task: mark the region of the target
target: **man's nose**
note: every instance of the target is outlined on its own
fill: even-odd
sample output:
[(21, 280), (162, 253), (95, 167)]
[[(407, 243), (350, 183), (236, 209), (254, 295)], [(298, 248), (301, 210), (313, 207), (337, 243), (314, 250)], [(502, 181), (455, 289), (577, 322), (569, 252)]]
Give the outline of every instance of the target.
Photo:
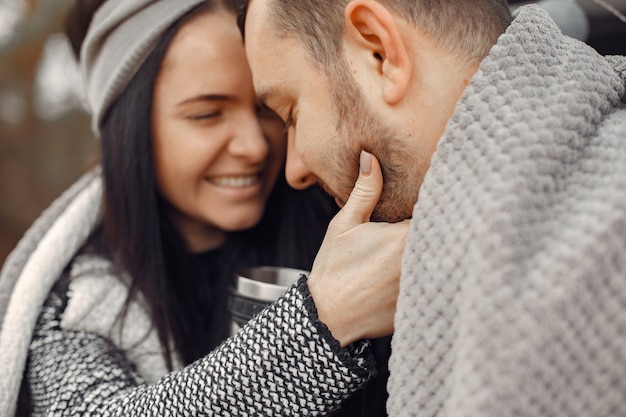
[(317, 181), (316, 177), (307, 167), (298, 156), (294, 148), (291, 137), (289, 139), (288, 144), (286, 165), (285, 169), (285, 173), (288, 184), (293, 188), (298, 190), (302, 190), (314, 185)]

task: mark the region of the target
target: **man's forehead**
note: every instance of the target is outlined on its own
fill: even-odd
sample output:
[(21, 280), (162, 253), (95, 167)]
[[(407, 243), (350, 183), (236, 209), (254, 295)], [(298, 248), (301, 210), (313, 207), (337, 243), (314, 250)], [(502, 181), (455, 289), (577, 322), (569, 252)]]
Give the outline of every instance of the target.
[(271, 6), (271, 0), (249, 0), (245, 26), (246, 32), (246, 40), (245, 49), (252, 75), (255, 92), (259, 101), (268, 105), (273, 108), (279, 105), (288, 97), (294, 97), (297, 89), (297, 77), (300, 72), (297, 64), (302, 53), (297, 41), (293, 37), (278, 36), (268, 20), (271, 13), (267, 8)]
[[(245, 42), (245, 35), (251, 30), (250, 23), (251, 21), (253, 26), (259, 26), (258, 20), (264, 19), (266, 13), (261, 11), (267, 7), (267, 2), (263, 0), (239, 0), (238, 15), (238, 24)], [(266, 27), (266, 24), (262, 25)]]
[(267, 1), (263, 0), (253, 0), (248, 2), (248, 8), (245, 26), (246, 32), (246, 52), (253, 77), (256, 92), (260, 100), (264, 101), (270, 101), (278, 94), (277, 86), (280, 82), (278, 75), (286, 64), (282, 45), (283, 43), (273, 36), (271, 29), (267, 23), (263, 21), (265, 12), (258, 9), (266, 7)]
[(284, 70), (280, 68), (281, 66), (277, 64), (276, 60), (267, 60), (267, 62), (258, 62), (258, 65), (254, 65), (252, 61), (250, 63), (255, 91), (259, 102), (268, 104), (269, 105), (275, 104), (285, 93), (285, 86), (286, 80), (278, 74), (284, 74)]

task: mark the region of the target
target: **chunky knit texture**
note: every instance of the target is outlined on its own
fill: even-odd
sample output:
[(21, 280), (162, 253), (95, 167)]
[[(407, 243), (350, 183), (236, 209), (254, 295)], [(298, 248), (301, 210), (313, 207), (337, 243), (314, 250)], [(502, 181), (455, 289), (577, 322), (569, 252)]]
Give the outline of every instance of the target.
[(404, 260), (391, 357), (388, 410), (391, 416), (484, 416), (626, 416), (626, 58), (603, 58), (585, 44), (563, 36), (544, 11), (534, 6), (524, 7), (481, 65), (461, 99), (435, 153), (415, 207)]

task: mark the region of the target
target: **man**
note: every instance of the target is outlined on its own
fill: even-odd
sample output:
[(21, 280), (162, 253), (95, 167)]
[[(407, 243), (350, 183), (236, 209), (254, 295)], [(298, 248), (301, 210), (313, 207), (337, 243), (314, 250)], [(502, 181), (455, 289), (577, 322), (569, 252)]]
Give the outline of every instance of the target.
[(588, 46), (563, 35), (547, 14), (534, 5), (521, 8), (513, 19), (504, 0), (383, 0), (321, 1), (251, 0), (241, 20), (255, 87), (262, 101), (283, 118), (289, 131), (286, 175), (293, 188), (305, 188), (318, 182), (341, 203), (346, 200), (357, 175), (360, 154), (363, 162), (372, 154), (380, 161), (386, 185), (372, 218), (389, 221), (413, 218), (404, 256), (390, 362), (388, 413), (392, 416), (626, 415), (626, 284), (626, 57), (602, 57)]

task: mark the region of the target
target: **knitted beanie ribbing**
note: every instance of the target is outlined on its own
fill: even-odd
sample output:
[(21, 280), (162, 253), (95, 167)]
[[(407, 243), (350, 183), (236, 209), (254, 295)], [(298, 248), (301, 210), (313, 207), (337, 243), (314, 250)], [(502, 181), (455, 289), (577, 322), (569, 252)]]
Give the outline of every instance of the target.
[(204, 0), (109, 0), (102, 5), (94, 15), (81, 50), (80, 67), (87, 100), (92, 116), (92, 130), (98, 137), (100, 123), (111, 105), (126, 87), (169, 26)]

